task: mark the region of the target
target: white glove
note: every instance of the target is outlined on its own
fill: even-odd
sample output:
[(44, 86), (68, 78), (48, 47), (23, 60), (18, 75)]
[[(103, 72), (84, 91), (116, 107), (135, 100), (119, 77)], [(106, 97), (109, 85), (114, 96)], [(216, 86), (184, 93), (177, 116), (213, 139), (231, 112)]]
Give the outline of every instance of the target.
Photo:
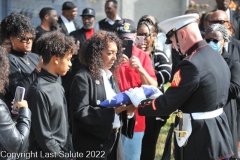
[(132, 88), (127, 91), (125, 91), (126, 95), (128, 96), (135, 107), (139, 107), (138, 106), (142, 100), (146, 99), (146, 97), (144, 93), (143, 88), (139, 87), (141, 88), (137, 88), (137, 87), (133, 89)]
[(154, 93), (149, 97), (147, 98), (150, 99), (154, 99), (158, 97), (163, 94), (158, 88), (150, 85), (143, 85), (141, 86), (144, 90), (144, 88), (152, 89)]

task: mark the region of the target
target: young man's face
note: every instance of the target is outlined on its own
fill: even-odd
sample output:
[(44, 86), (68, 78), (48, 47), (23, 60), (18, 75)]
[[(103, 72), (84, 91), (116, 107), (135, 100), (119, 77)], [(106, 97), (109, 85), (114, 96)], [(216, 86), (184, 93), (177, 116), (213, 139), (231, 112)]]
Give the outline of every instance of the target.
[(63, 58), (58, 57), (58, 61), (57, 65), (56, 72), (58, 75), (63, 76), (67, 73), (72, 65), (71, 61), (72, 55), (72, 53), (69, 49), (69, 52), (68, 50)]
[(51, 10), (49, 16), (49, 23), (51, 27), (57, 26), (58, 18), (57, 11), (55, 10)]

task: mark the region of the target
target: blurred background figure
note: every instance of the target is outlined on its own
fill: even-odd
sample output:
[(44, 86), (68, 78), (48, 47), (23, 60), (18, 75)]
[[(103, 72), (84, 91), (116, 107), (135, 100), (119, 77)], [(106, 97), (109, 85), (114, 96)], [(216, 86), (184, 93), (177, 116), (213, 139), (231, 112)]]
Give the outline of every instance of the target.
[(7, 39), (2, 42), (0, 41), (2, 46), (6, 49), (7, 52), (5, 53), (10, 53), (12, 45), (10, 40)]
[(83, 47), (84, 42), (88, 39), (93, 35), (95, 31), (94, 30), (95, 20), (96, 22), (95, 14), (95, 10), (91, 8), (85, 8), (82, 12), (82, 14), (80, 15), (82, 18), (83, 27), (81, 29), (77, 29), (77, 30), (70, 33), (70, 35), (74, 37), (77, 42), (78, 40), (80, 44), (79, 51), (81, 48), (82, 45)]
[[(240, 39), (239, 22), (239, 13), (238, 13), (230, 8), (231, 6), (232, 0), (216, 0), (217, 8), (217, 9), (210, 12), (214, 12), (220, 10), (224, 11), (227, 15), (227, 17), (228, 21), (232, 23), (235, 28), (235, 34), (234, 38), (238, 39), (238, 40)], [(199, 26), (200, 30), (203, 31), (204, 31), (204, 23), (205, 15), (207, 14), (202, 14), (201, 20)]]
[(61, 32), (67, 35), (73, 31), (74, 31), (79, 28), (78, 24), (74, 21), (77, 15), (77, 9), (76, 5), (73, 2), (67, 1), (64, 4), (63, 2), (62, 9), (62, 14), (63, 15), (59, 16), (58, 21), (59, 27)]
[(204, 18), (204, 31), (208, 28), (211, 24), (210, 25), (211, 16), (213, 13), (214, 12), (210, 12), (206, 13), (206, 14)]
[[(94, 27), (96, 19), (95, 17), (95, 13), (94, 9), (90, 8), (85, 8), (80, 16), (82, 17), (83, 26), (81, 29), (77, 29), (77, 30), (70, 33), (70, 35), (74, 37), (79, 46), (78, 53), (79, 53), (81, 48), (84, 44), (86, 40), (90, 38), (94, 33)], [(72, 67), (70, 71), (69, 70), (70, 78), (68, 81), (69, 86), (68, 84), (67, 90), (65, 87), (65, 91), (68, 92), (66, 98), (69, 99), (69, 89), (73, 79), (75, 75), (82, 66), (82, 65), (80, 62), (78, 56), (80, 55), (76, 54), (78, 55), (73, 55), (72, 62)]]
[(36, 37), (33, 43), (32, 52), (35, 53), (36, 53), (35, 50), (36, 44), (35, 44), (38, 38), (43, 34), (47, 32), (52, 31), (57, 29), (58, 21), (57, 11), (54, 9), (49, 7), (45, 7), (41, 9), (39, 13), (39, 17), (41, 20), (41, 24), (36, 29)]
[(99, 21), (97, 25), (96, 26), (96, 31), (99, 30), (114, 31), (114, 23), (119, 21), (120, 20), (122, 19), (117, 14), (117, 10), (118, 2), (115, 0), (107, 0), (104, 7), (105, 7), (105, 12), (107, 17)]

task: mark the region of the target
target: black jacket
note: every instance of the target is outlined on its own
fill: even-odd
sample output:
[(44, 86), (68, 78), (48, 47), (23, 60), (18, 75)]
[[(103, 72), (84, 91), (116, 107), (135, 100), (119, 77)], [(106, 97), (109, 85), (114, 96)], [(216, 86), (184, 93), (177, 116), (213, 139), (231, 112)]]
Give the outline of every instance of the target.
[(27, 100), (29, 104), (29, 107), (32, 112), (32, 121), (31, 130), (29, 138), (29, 151), (45, 154), (52, 153), (56, 154), (57, 159), (65, 159), (61, 158), (61, 154), (71, 151), (71, 143), (69, 129), (67, 110), (67, 105), (65, 97), (63, 88), (57, 81), (58, 76), (52, 74), (42, 68), (39, 76), (31, 85), (27, 94)]
[[(8, 57), (10, 65), (9, 84), (8, 91), (5, 95), (4, 100), (7, 105), (10, 109), (11, 103), (14, 98), (15, 91), (17, 86), (21, 86), (25, 88), (25, 93), (27, 93), (27, 91), (31, 83), (35, 80), (39, 73), (36, 69), (35, 69), (39, 62), (40, 58), (39, 56), (35, 54), (30, 52), (25, 54), (25, 53), (12, 50), (11, 53), (8, 54)], [(25, 62), (29, 62), (29, 64), (27, 63)]]
[[(114, 108), (102, 108), (99, 106), (100, 102), (106, 99), (106, 95), (103, 82), (101, 81), (94, 81), (91, 76), (89, 70), (85, 68), (81, 68), (78, 72), (74, 77), (72, 85), (70, 89), (70, 104), (72, 116), (73, 124), (72, 128), (73, 132), (72, 131), (74, 149), (77, 151), (82, 150), (103, 150), (103, 148), (109, 148), (105, 146), (109, 138), (113, 131), (113, 124), (115, 113)], [(123, 123), (124, 132), (123, 134), (131, 138), (132, 135), (126, 134), (130, 132), (132, 134), (133, 132), (135, 122), (135, 118), (129, 119), (131, 120), (126, 120), (127, 116), (124, 116), (125, 121)], [(119, 90), (116, 82), (113, 80), (113, 88), (118, 94)]]
[[(30, 131), (31, 119), (31, 113), (29, 109), (25, 107), (21, 107), (18, 113), (18, 117), (16, 120), (16, 124), (12, 121), (11, 115), (8, 108), (5, 103), (1, 100), (0, 101), (0, 149), (1, 155), (5, 156), (5, 152), (12, 153), (16, 153), (21, 152), (25, 149), (27, 144)], [(2, 160), (6, 158), (0, 157), (0, 160)]]
[(230, 37), (230, 42), (228, 44), (228, 52), (232, 58), (240, 62), (240, 40), (235, 39), (237, 38)]
[(77, 39), (80, 43), (80, 49), (82, 47), (86, 40), (86, 36), (85, 31), (86, 31), (83, 27), (80, 29), (78, 29), (74, 31), (69, 34), (70, 35), (74, 37), (77, 42)]
[(229, 92), (228, 101), (225, 107), (224, 106), (224, 110), (228, 119), (229, 127), (231, 131), (233, 138), (233, 146), (234, 156), (232, 157), (238, 158), (238, 149), (237, 145), (238, 140), (237, 123), (237, 105), (236, 100), (239, 96), (240, 98), (240, 75), (239, 77), (240, 69), (240, 62), (233, 59), (234, 58), (230, 56), (224, 48), (223, 50), (222, 57), (224, 58), (229, 67), (231, 74), (230, 85)]
[[(200, 41), (192, 46), (187, 52), (187, 57), (182, 61), (178, 65), (171, 85), (165, 93), (153, 101), (148, 105), (140, 106), (138, 109), (140, 115), (153, 116), (169, 115), (177, 109), (181, 110), (185, 113), (206, 112), (215, 110), (224, 107), (227, 102), (230, 83), (230, 73), (229, 68), (224, 60), (219, 53), (214, 50), (204, 41)], [(189, 138), (186, 146), (184, 146), (184, 160), (196, 160), (203, 159), (214, 160), (225, 157), (229, 157), (233, 154), (232, 145), (233, 147), (232, 136), (229, 127), (227, 118), (224, 112), (222, 114), (214, 118), (197, 120), (191, 120), (192, 128), (192, 132)], [(180, 160), (180, 147), (175, 143), (175, 160)]]
[[(58, 17), (58, 22), (60, 31), (66, 35), (69, 35), (68, 31), (64, 23), (61, 18), (61, 16)], [(79, 29), (79, 25), (75, 22), (77, 21), (73, 21), (73, 22), (75, 26), (76, 30)]]
[(106, 20), (106, 19), (107, 18), (103, 19), (98, 22), (99, 24), (99, 29), (102, 30), (113, 32), (116, 30), (114, 25), (120, 20), (115, 20), (114, 24), (113, 25), (109, 24)]

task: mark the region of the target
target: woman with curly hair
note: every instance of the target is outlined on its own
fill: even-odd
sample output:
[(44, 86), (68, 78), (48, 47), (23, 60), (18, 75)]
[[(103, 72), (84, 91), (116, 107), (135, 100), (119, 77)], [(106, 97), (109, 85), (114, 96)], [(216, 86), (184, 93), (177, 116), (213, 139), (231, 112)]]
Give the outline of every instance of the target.
[[(86, 41), (81, 50), (79, 56), (80, 62), (85, 66), (80, 69), (74, 78), (70, 90), (70, 105), (72, 113), (73, 127), (73, 144), (75, 151), (83, 153), (84, 157), (78, 159), (102, 159), (115, 160), (122, 159), (122, 152), (121, 139), (117, 130), (121, 127), (119, 114), (131, 106), (121, 106), (114, 108), (106, 108), (100, 107), (100, 102), (106, 99), (110, 99), (118, 93), (119, 91), (116, 81), (113, 79), (117, 79), (117, 69), (122, 57), (121, 49), (122, 50), (120, 39), (113, 33), (104, 31), (99, 31)], [(132, 119), (128, 121), (128, 125), (136, 123)], [(127, 118), (124, 111), (122, 118)], [(133, 127), (128, 129), (132, 131)], [(128, 127), (124, 123), (124, 127)]]
[[(33, 157), (30, 159), (39, 159), (39, 155), (53, 155), (57, 160), (61, 159), (68, 160), (66, 156), (62, 156), (66, 153), (70, 153), (72, 146), (69, 129), (67, 106), (66, 99), (64, 94), (64, 90), (60, 83), (57, 80), (59, 76), (65, 75), (72, 65), (71, 60), (73, 53), (76, 53), (76, 47), (75, 42), (73, 38), (65, 35), (58, 31), (54, 31), (46, 33), (40, 37), (37, 41), (36, 52), (42, 56), (43, 60), (43, 65), (38, 78), (33, 82), (32, 82), (30, 86), (26, 97), (33, 115), (32, 120), (31, 131), (29, 139), (29, 152), (33, 152), (38, 154), (38, 157)], [(50, 159), (49, 157), (41, 158), (42, 159)]]
[(22, 86), (27, 90), (32, 81), (36, 78), (41, 68), (42, 63), (39, 56), (35, 54), (30, 52), (32, 47), (32, 43), (35, 37), (35, 29), (30, 22), (28, 18), (20, 14), (15, 14), (13, 13), (3, 19), (1, 23), (0, 32), (1, 36), (1, 41), (10, 40), (12, 45), (11, 51), (8, 55), (9, 60), (10, 64), (9, 87), (4, 100), (9, 107), (11, 106), (11, 102), (14, 96), (15, 90), (17, 86)]
[[(1, 155), (6, 155), (8, 151), (8, 153), (16, 153), (21, 152), (24, 150), (27, 143), (30, 130), (31, 117), (31, 113), (29, 109), (28, 110), (28, 105), (26, 101), (24, 99), (22, 102), (18, 102), (14, 104), (14, 107), (18, 107), (19, 108), (18, 115), (19, 115), (16, 120), (16, 125), (12, 120), (10, 112), (6, 104), (0, 99), (0, 147)], [(0, 93), (2, 96), (5, 92), (5, 87), (8, 83), (9, 67), (9, 63), (7, 58), (5, 49), (2, 47), (0, 47)], [(5, 159), (3, 156), (1, 159)]]

